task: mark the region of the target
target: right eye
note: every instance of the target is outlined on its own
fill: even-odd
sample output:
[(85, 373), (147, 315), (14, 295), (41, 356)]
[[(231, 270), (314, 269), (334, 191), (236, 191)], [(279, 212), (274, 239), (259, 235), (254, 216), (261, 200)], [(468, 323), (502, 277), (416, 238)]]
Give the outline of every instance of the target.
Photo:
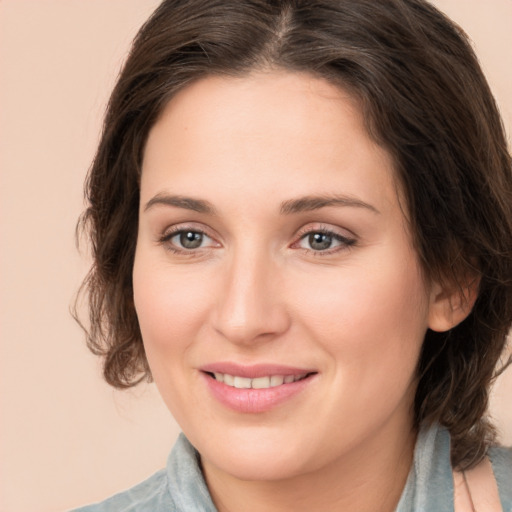
[(190, 250), (200, 248), (203, 242), (207, 237), (203, 233), (195, 231), (182, 231), (171, 237), (170, 241), (176, 245), (179, 245), (183, 248)]
[(209, 248), (217, 246), (216, 242), (202, 231), (195, 229), (183, 229), (178, 228), (164, 234), (160, 241), (162, 243), (167, 246), (170, 250), (177, 252), (188, 252), (200, 249)]

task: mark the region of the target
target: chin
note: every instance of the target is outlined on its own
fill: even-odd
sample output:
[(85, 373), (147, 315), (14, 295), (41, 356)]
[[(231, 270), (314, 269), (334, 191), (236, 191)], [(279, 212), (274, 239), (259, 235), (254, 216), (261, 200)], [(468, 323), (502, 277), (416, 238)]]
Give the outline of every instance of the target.
[(245, 454), (236, 453), (231, 456), (227, 455), (223, 456), (218, 462), (214, 460), (210, 462), (221, 470), (240, 480), (249, 481), (276, 481), (285, 480), (297, 476), (305, 471), (305, 465), (301, 464), (297, 457), (296, 453), (289, 457), (283, 457), (281, 453), (276, 453), (262, 457), (262, 454), (253, 453), (253, 456)]
[(226, 442), (220, 442), (212, 446), (211, 439), (205, 441), (206, 450), (202, 450), (200, 445), (196, 447), (201, 454), (201, 458), (204, 467), (206, 462), (240, 480), (253, 481), (275, 481), (290, 478), (311, 470), (311, 462), (304, 451), (304, 446), (308, 446), (308, 442), (295, 442), (289, 439), (285, 440), (281, 436), (271, 437), (260, 432), (255, 435), (225, 436)]

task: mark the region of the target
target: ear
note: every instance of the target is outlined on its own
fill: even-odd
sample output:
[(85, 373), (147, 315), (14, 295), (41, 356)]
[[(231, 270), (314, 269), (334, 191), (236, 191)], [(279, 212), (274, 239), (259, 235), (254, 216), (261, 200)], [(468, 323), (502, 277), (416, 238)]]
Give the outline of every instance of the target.
[(430, 304), (428, 320), (428, 326), (431, 330), (439, 332), (444, 332), (449, 330), (463, 321), (470, 313), (477, 298), (480, 281), (480, 276), (466, 276), (462, 283), (440, 283), (436, 282), (432, 283), (430, 295)]

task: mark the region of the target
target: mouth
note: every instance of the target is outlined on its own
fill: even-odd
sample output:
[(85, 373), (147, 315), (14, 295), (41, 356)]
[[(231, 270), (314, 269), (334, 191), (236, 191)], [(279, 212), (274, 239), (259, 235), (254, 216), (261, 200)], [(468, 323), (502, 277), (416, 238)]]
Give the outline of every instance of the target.
[(318, 374), (316, 370), (275, 365), (262, 365), (246, 366), (230, 363), (218, 363), (200, 368), (200, 370), (207, 388), (214, 399), (222, 405), (236, 412), (250, 414), (267, 412), (292, 400), (297, 400), (308, 389), (314, 389)]
[(204, 372), (218, 382), (223, 383), (228, 386), (239, 389), (265, 389), (277, 387), (286, 384), (290, 384), (304, 379), (313, 374), (314, 372), (305, 373), (293, 375), (271, 375), (252, 378), (229, 374), (228, 373), (210, 372)]

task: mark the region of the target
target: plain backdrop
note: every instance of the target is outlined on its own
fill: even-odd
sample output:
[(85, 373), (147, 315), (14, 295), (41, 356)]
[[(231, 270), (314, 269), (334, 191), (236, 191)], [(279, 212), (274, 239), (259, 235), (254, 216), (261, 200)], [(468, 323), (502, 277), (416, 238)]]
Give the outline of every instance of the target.
[[(154, 0), (0, 0), (0, 301), (0, 473), (0, 512), (58, 512), (102, 498), (141, 481), (163, 465), (179, 430), (151, 384), (126, 392), (113, 391), (101, 379), (99, 363), (85, 348), (82, 333), (68, 312), (89, 260), (75, 248), (74, 231), (77, 218), (83, 207), (82, 184), (98, 139), (104, 107), (133, 35), (159, 2)], [(512, 0), (438, 0), (434, 2), (460, 24), (471, 37), (501, 109), (510, 138), (512, 126)], [(500, 427), (503, 441), (512, 444), (512, 367), (499, 379), (493, 397), (492, 413)]]

